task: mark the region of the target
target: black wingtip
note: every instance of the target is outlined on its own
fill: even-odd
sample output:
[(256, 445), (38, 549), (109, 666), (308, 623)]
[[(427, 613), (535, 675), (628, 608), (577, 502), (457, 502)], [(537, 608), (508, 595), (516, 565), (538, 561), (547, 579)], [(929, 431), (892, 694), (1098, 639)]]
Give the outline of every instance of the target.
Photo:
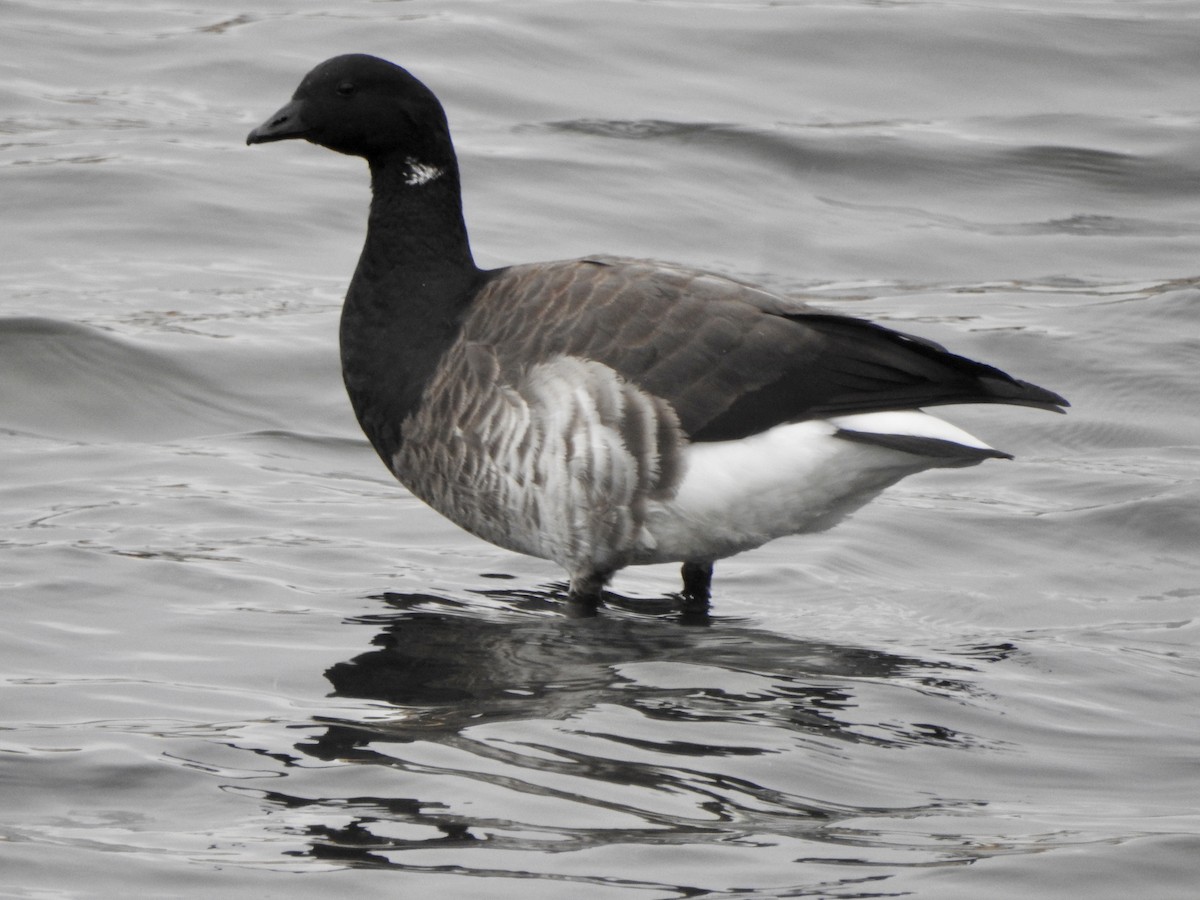
[(985, 376), (980, 378), (980, 382), (986, 386), (990, 395), (995, 398), (994, 402), (1001, 402), (1014, 405), (1023, 405), (1063, 414), (1071, 404), (1059, 394), (1031, 383), (1012, 378), (1002, 373), (997, 374), (1003, 377)]
[(836, 353), (843, 376), (856, 385), (874, 381), (873, 391), (858, 389), (857, 405), (866, 411), (877, 400), (876, 409), (983, 403), (997, 403), (1026, 406), (1062, 413), (1071, 404), (1061, 395), (1032, 383), (1020, 380), (993, 366), (953, 353), (932, 340), (896, 331), (869, 321), (827, 314), (807, 314), (794, 319), (819, 331), (839, 344)]

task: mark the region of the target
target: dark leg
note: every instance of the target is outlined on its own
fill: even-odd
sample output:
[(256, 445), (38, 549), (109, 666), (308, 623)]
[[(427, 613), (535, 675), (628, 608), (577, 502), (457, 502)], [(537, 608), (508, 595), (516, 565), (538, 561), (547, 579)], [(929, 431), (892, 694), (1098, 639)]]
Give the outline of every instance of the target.
[(568, 614), (574, 617), (588, 617), (595, 616), (599, 608), (604, 605), (603, 599), (604, 587), (614, 574), (610, 570), (601, 572), (590, 572), (580, 576), (571, 576), (568, 597)]
[(681, 596), (684, 611), (700, 611), (707, 610), (711, 596), (711, 584), (713, 569), (713, 562), (685, 562), (681, 570), (683, 585)]

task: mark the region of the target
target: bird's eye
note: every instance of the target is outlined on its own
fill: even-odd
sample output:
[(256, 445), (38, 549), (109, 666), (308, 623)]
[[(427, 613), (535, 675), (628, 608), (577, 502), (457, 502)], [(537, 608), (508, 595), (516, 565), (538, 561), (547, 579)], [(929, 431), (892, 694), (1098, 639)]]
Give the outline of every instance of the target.
[(343, 97), (348, 97), (354, 94), (356, 90), (356, 85), (352, 82), (348, 81), (344, 81), (339, 83), (336, 90), (339, 95)]

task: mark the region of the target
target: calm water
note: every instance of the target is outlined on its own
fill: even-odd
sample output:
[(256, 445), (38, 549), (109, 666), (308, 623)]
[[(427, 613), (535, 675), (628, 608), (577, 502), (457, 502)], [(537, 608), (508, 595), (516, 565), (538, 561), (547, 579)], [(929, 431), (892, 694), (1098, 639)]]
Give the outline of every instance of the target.
[[(0, 4), (0, 256), (0, 587), (0, 897), (406, 896), (572, 898), (797, 897), (1193, 898), (1200, 875), (1200, 464), (1200, 4), (1193, 2), (453, 2), (28, 0)], [(614, 585), (623, 597), (600, 620), (564, 620), (553, 598), (558, 571), (467, 538), (392, 484), (350, 419), (334, 356), (338, 303), (360, 247), (367, 193), (362, 163), (298, 144), (246, 149), (243, 135), (282, 102), (314, 62), (357, 49), (407, 64), (444, 98), (459, 143), (476, 254), (483, 265), (611, 251), (713, 267), (926, 335), (1062, 392), (1076, 404), (1068, 417), (1004, 408), (953, 411), (953, 420), (1017, 455), (1016, 462), (914, 477), (832, 534), (778, 543), (719, 565), (712, 622), (680, 623), (665, 606), (673, 568), (629, 570)]]

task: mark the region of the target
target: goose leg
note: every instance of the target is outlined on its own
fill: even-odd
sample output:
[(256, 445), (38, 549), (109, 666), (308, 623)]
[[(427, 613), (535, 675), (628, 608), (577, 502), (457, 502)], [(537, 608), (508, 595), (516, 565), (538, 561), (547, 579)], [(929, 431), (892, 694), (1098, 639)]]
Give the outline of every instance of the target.
[(571, 576), (568, 597), (569, 614), (578, 617), (595, 616), (599, 608), (604, 605), (603, 596), (605, 586), (612, 577), (613, 571), (600, 571)]
[(713, 569), (713, 563), (709, 561), (701, 562), (685, 562), (682, 566), (681, 571), (683, 586), (681, 597), (685, 611), (702, 611), (708, 608), (711, 596), (711, 584)]

